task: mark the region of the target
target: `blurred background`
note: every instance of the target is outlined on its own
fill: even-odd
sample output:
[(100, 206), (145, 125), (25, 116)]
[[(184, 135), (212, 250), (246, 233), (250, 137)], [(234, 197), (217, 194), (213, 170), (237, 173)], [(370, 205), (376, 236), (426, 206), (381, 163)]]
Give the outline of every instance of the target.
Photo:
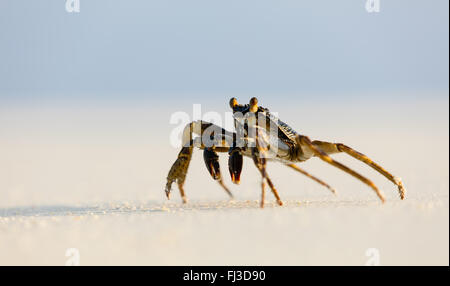
[[(64, 260), (63, 251), (53, 252), (56, 244), (62, 249), (71, 242), (91, 253), (85, 263), (100, 264), (259, 264), (360, 264), (360, 259), (350, 255), (356, 241), (346, 241), (346, 229), (329, 220), (369, 229), (360, 233), (361, 240), (370, 238), (387, 247), (391, 254), (387, 264), (448, 264), (449, 116), (449, 2), (445, 0), (426, 1), (410, 0), (380, 1), (380, 12), (368, 13), (362, 0), (279, 1), (269, 0), (224, 1), (80, 0), (80, 13), (67, 13), (64, 1), (5, 0), (0, 2), (0, 213), (3, 238), (1, 264), (56, 264)], [(194, 231), (177, 232), (166, 226), (164, 217), (155, 225), (145, 219), (138, 220), (139, 227), (129, 226), (128, 215), (118, 218), (130, 236), (117, 241), (105, 239), (117, 221), (105, 217), (101, 228), (91, 217), (87, 227), (65, 215), (74, 208), (84, 215), (89, 213), (85, 206), (114, 203), (157, 208), (166, 204), (164, 189), (166, 175), (179, 150), (170, 145), (169, 136), (175, 126), (168, 121), (174, 112), (183, 111), (192, 116), (193, 104), (202, 104), (202, 112), (229, 112), (228, 101), (231, 96), (245, 103), (253, 96), (301, 133), (318, 140), (343, 142), (366, 154), (404, 180), (409, 200), (382, 211), (377, 206), (368, 213), (363, 207), (362, 218), (355, 218), (346, 210), (340, 215), (334, 211), (350, 202), (376, 202), (376, 197), (368, 188), (349, 176), (317, 160), (305, 163), (303, 167), (338, 189), (339, 196), (335, 197), (313, 182), (278, 164), (269, 165), (269, 171), (283, 199), (314, 203), (312, 211), (266, 209), (263, 216), (257, 208), (244, 211), (258, 229), (245, 228), (239, 212), (208, 214), (188, 213), (188, 224)], [(185, 191), (193, 203), (225, 201), (227, 196), (210, 177), (203, 165), (201, 151), (194, 154)], [(311, 235), (292, 250), (273, 248), (273, 255), (263, 256), (260, 251), (266, 244), (253, 245), (253, 234), (266, 235), (272, 225), (279, 231), (306, 230)], [(242, 243), (254, 256), (229, 256), (229, 247), (218, 250), (195, 235), (196, 228), (219, 227), (219, 234), (235, 227), (234, 221), (240, 225), (227, 235), (213, 236), (218, 241), (235, 238), (235, 234), (250, 231)], [(249, 160), (244, 166), (241, 186), (230, 186), (238, 201), (259, 200), (259, 175)], [(345, 155), (339, 154), (336, 158), (374, 180), (390, 201), (397, 201), (396, 188), (382, 176)], [(158, 255), (137, 258), (137, 253), (154, 253), (168, 243), (181, 254), (184, 239), (195, 249), (217, 254), (206, 257), (191, 251), (181, 258), (174, 252), (163, 252)], [(129, 252), (95, 255), (87, 242), (104, 241), (96, 247), (123, 248)], [(417, 238), (398, 250), (386, 235)], [(62, 218), (64, 225), (45, 222), (43, 229), (39, 219), (43, 214)], [(402, 227), (379, 228), (394, 217), (406, 219)], [(221, 157), (222, 171), (229, 186), (226, 157)], [(150, 232), (142, 237), (141, 227), (159, 230), (163, 237)], [(371, 213), (381, 213), (374, 224), (365, 224)], [(42, 244), (47, 255), (38, 255), (32, 250)], [(435, 212), (424, 216), (416, 210), (429, 209), (430, 203)], [(338, 238), (341, 248), (326, 240), (326, 236)], [(185, 222), (170, 217), (173, 229)], [(179, 197), (175, 188), (171, 203), (179, 203)], [(412, 247), (418, 250), (415, 256), (407, 251)], [(333, 210), (322, 212), (321, 203)], [(62, 237), (58, 244), (54, 240), (56, 233)]]

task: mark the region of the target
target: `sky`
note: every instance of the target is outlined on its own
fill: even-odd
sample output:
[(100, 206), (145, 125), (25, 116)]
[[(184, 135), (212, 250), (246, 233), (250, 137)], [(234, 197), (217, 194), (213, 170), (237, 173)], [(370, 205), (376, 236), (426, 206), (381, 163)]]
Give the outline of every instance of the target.
[(445, 0), (380, 0), (380, 13), (367, 13), (364, 0), (322, 0), (316, 1), (280, 0), (189, 0), (80, 0), (80, 13), (67, 13), (64, 0), (1, 0), (0, 8), (0, 102), (30, 98), (44, 98), (71, 99), (84, 98), (130, 100), (134, 98), (158, 98), (169, 101), (183, 98), (189, 95), (197, 99), (217, 94), (316, 94), (331, 95), (368, 94), (375, 96), (396, 94), (400, 99), (407, 94), (420, 93), (424, 96), (448, 97), (449, 57), (449, 2)]

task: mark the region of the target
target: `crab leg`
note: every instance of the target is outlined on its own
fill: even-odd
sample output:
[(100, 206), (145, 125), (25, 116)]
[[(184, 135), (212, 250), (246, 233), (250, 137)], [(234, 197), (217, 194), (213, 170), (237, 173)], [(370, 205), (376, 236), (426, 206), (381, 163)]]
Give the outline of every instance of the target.
[(265, 158), (261, 158), (255, 153), (252, 157), (254, 161), (256, 166), (260, 172), (262, 176), (262, 184), (261, 182), (262, 189), (262, 196), (261, 207), (264, 207), (264, 195), (265, 189), (264, 180), (266, 180), (271, 190), (277, 201), (277, 202), (280, 206), (284, 204), (283, 203), (277, 191), (268, 175), (266, 171), (266, 163), (267, 163)]
[[(227, 131), (211, 123), (199, 121), (188, 123), (183, 131), (182, 144), (182, 148), (178, 155), (177, 159), (172, 166), (168, 174), (165, 192), (168, 199), (170, 198), (171, 187), (173, 182), (177, 182), (177, 183), (183, 203), (187, 202), (183, 187), (192, 155), (193, 151), (193, 147), (197, 147), (201, 149), (205, 149), (212, 148), (214, 153), (217, 152), (227, 152), (229, 148), (227, 145), (229, 141), (233, 140), (233, 133)], [(213, 146), (206, 147), (202, 140), (198, 141), (193, 139), (193, 134), (203, 135), (208, 128), (212, 128), (214, 132), (221, 133), (219, 134), (214, 134), (221, 139), (221, 143), (226, 146), (218, 147)], [(218, 182), (230, 196), (232, 194), (224, 184), (219, 174), (218, 178), (215, 173), (213, 178), (217, 178)], [(213, 163), (214, 172), (217, 173), (218, 167), (214, 167), (214, 157), (213, 159), (209, 153), (205, 159), (208, 167), (210, 163)]]
[(363, 162), (371, 167), (377, 171), (384, 176), (398, 187), (399, 194), (402, 201), (405, 197), (405, 190), (402, 183), (401, 179), (391, 174), (381, 166), (374, 162), (369, 158), (365, 155), (345, 145), (340, 143), (334, 143), (319, 141), (313, 141), (312, 144), (330, 154), (344, 152), (353, 157)]
[(312, 179), (313, 180), (329, 189), (333, 194), (336, 194), (336, 190), (330, 186), (326, 183), (314, 176), (310, 174), (301, 168), (294, 164), (287, 164), (285, 165), (295, 170)]
[(264, 207), (265, 197), (265, 184), (264, 179), (262, 179), (261, 184), (261, 190), (262, 188), (261, 196), (261, 200), (260, 205), (262, 209)]
[(167, 182), (165, 190), (166, 195), (169, 200), (170, 198), (171, 186), (173, 182), (177, 182), (180, 193), (183, 203), (187, 202), (183, 187), (189, 165), (192, 155), (193, 151), (193, 147), (192, 145), (188, 147), (183, 147), (179, 153), (177, 159), (172, 166), (167, 177)]
[(369, 186), (375, 191), (377, 195), (384, 204), (385, 198), (381, 191), (377, 188), (373, 182), (356, 172), (344, 165), (334, 160), (325, 152), (320, 148), (313, 144), (309, 138), (305, 136), (299, 135), (298, 134), (297, 139), (298, 143), (302, 146), (306, 146), (313, 151), (315, 155), (324, 161), (342, 170), (355, 177)]
[(267, 163), (266, 156), (268, 149), (266, 142), (263, 138), (262, 133), (257, 131), (257, 135), (256, 146), (252, 150), (252, 157), (255, 164), (262, 176), (262, 196), (261, 207), (264, 207), (264, 191), (265, 193), (264, 184), (264, 179), (266, 180), (269, 186), (279, 205), (284, 205), (277, 191), (268, 175), (266, 171), (266, 167)]
[(283, 203), (278, 193), (271, 180), (268, 176), (264, 165), (263, 171), (264, 175), (269, 186), (272, 192), (276, 199), (278, 204), (281, 206), (283, 205)]
[(223, 182), (222, 176), (221, 176), (219, 163), (218, 158), (219, 158), (214, 148), (210, 147), (204, 149), (204, 161), (209, 172), (213, 179), (217, 181), (219, 184), (232, 199), (234, 197), (233, 196), (229, 189), (227, 188)]

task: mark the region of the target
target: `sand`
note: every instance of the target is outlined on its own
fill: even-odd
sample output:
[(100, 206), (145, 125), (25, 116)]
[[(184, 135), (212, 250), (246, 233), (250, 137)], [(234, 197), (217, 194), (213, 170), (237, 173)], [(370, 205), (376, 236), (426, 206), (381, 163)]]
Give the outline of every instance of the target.
[[(201, 152), (195, 152), (185, 187), (190, 203), (182, 205), (176, 187), (169, 202), (164, 195), (165, 177), (178, 151), (169, 145), (170, 117), (172, 110), (141, 104), (103, 106), (95, 104), (91, 107), (66, 105), (32, 106), (2, 105), (0, 111), (0, 265), (63, 265), (73, 263), (75, 256), (79, 255), (79, 265), (432, 265), (449, 265), (449, 167), (448, 98), (418, 100), (386, 104), (360, 101), (349, 105), (327, 105), (317, 114), (316, 109), (303, 105), (301, 115), (292, 107), (278, 109), (280, 117), (311, 138), (343, 142), (363, 152), (403, 179), (407, 192), (407, 200), (401, 201), (393, 184), (365, 165), (343, 154), (334, 157), (372, 179), (386, 195), (388, 201), (382, 205), (372, 190), (344, 173), (316, 159), (304, 163), (302, 167), (326, 181), (339, 191), (336, 196), (307, 178), (279, 164), (270, 164), (268, 170), (286, 205), (278, 207), (269, 192), (265, 209), (259, 209), (260, 178), (251, 161), (245, 160), (241, 186), (232, 185), (229, 180), (225, 157), (221, 157), (222, 172), (236, 199), (230, 202), (225, 193), (210, 177), (203, 165)], [(221, 112), (227, 111), (225, 99)]]

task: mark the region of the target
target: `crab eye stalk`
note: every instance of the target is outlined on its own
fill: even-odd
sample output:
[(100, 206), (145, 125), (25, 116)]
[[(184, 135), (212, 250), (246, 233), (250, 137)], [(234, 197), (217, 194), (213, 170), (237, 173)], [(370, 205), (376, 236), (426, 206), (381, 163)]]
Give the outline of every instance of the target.
[(233, 97), (232, 99), (231, 97), (229, 104), (232, 109), (234, 109), (234, 107), (238, 105), (237, 99)]
[(258, 101), (256, 97), (254, 97), (250, 99), (250, 112), (254, 113), (257, 112), (258, 108)]

